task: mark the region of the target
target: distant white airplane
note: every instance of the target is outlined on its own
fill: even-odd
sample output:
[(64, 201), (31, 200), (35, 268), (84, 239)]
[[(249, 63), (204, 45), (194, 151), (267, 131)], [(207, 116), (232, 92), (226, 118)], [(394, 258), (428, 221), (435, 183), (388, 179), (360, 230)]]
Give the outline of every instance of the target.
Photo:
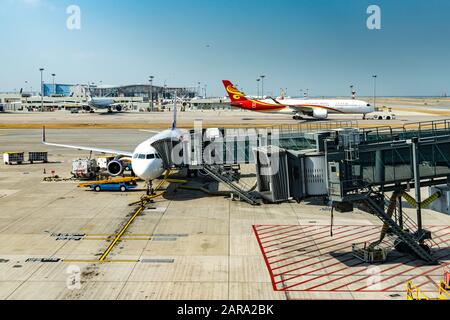
[(308, 116), (317, 119), (327, 119), (329, 114), (333, 113), (342, 114), (362, 114), (365, 120), (366, 114), (374, 113), (374, 107), (367, 102), (359, 100), (320, 99), (294, 99), (281, 97), (276, 99), (274, 98), (252, 99), (248, 97), (240, 91), (228, 80), (222, 80), (225, 88), (231, 100), (231, 105), (240, 108), (252, 111), (283, 114), (292, 114), (294, 120), (301, 120), (303, 116)]
[(51, 143), (46, 141), (45, 128), (43, 130), (42, 143), (48, 146), (53, 146), (63, 148), (67, 148), (107, 154), (112, 154), (117, 156), (115, 160), (111, 161), (108, 165), (108, 171), (110, 175), (115, 176), (122, 174), (126, 166), (123, 161), (131, 161), (133, 171), (138, 177), (147, 182), (147, 194), (150, 194), (151, 190), (152, 181), (161, 176), (167, 168), (165, 167), (163, 159), (153, 145), (161, 141), (180, 141), (189, 135), (189, 131), (177, 128), (177, 121), (176, 123), (177, 111), (176, 100), (175, 98), (172, 128), (158, 133), (154, 136), (148, 139), (137, 146), (133, 152), (109, 149), (61, 144)]

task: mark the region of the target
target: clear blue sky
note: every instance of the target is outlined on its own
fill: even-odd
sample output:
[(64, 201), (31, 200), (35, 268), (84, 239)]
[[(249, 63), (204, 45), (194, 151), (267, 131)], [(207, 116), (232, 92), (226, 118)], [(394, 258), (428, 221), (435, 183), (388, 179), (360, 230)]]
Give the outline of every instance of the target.
[[(25, 86), (24, 81), (30, 81), (35, 89), (39, 86), (39, 67), (46, 67), (46, 80), (51, 81), (50, 73), (57, 73), (57, 82), (68, 83), (98, 82), (102, 80), (104, 84), (146, 83), (149, 75), (155, 75), (155, 84), (161, 84), (166, 80), (168, 85), (194, 85), (199, 81), (208, 85), (208, 94), (224, 95), (220, 80), (227, 78), (235, 82), (249, 94), (256, 92), (256, 77), (262, 74), (268, 75), (265, 83), (266, 93), (278, 94), (280, 87), (287, 88), (290, 95), (299, 95), (300, 88), (309, 88), (313, 95), (348, 95), (350, 83), (356, 85), (360, 95), (372, 94), (372, 74), (379, 74), (379, 95), (439, 95), (445, 92), (450, 93), (450, 1), (443, 0), (219, 0), (127, 0), (0, 0), (1, 7), (0, 14), (0, 91), (6, 91)], [(378, 4), (382, 10), (382, 30), (372, 31), (366, 28), (366, 9), (371, 4)], [(69, 31), (66, 27), (66, 7), (72, 4), (80, 5), (82, 26), (80, 31)]]

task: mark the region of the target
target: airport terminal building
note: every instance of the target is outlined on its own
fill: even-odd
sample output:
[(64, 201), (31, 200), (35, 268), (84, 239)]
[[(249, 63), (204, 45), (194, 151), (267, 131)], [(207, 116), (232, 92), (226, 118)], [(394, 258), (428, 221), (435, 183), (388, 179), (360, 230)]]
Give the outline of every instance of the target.
[(139, 85), (111, 86), (98, 86), (90, 87), (89, 89), (93, 96), (100, 96), (123, 97), (142, 97), (145, 101), (149, 101), (149, 96), (153, 96), (153, 100), (167, 99), (171, 99), (176, 91), (178, 96), (182, 98), (194, 98), (197, 94), (196, 88), (192, 87), (177, 87), (157, 86), (153, 86), (145, 84), (138, 84)]
[(129, 109), (141, 110), (146, 109), (151, 97), (155, 103), (162, 102), (166, 99), (172, 99), (176, 91), (178, 97), (184, 99), (193, 99), (197, 94), (196, 88), (192, 87), (175, 87), (143, 85), (144, 84), (117, 86), (108, 86), (82, 85), (51, 83), (43, 83), (43, 97), (38, 93), (33, 94), (24, 92), (4, 93), (0, 93), (0, 104), (2, 111), (40, 110), (42, 107), (46, 110), (74, 109), (86, 104), (89, 96), (96, 97), (111, 97), (115, 102), (128, 106)]
[(182, 87), (152, 86), (148, 84), (142, 84), (118, 86), (98, 86), (94, 85), (90, 86), (82, 85), (60, 84), (53, 84), (45, 83), (43, 86), (44, 96), (49, 97), (53, 96), (66, 97), (70, 97), (80, 95), (84, 95), (85, 92), (90, 92), (90, 95), (96, 97), (118, 97), (143, 98), (144, 101), (149, 101), (149, 97), (152, 96), (154, 101), (162, 99), (171, 99), (175, 91), (176, 91), (179, 97), (186, 98), (194, 98), (197, 93), (195, 88), (191, 87)]

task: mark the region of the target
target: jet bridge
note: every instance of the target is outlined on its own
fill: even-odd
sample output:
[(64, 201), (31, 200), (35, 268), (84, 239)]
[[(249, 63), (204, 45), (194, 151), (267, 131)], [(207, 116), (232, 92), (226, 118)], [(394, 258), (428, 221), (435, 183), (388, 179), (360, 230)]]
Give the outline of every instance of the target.
[[(424, 204), (436, 199), (439, 195), (432, 195), (429, 200), (421, 201), (421, 188), (425, 186), (434, 186), (450, 183), (450, 120), (443, 121), (423, 122), (405, 125), (402, 129), (394, 129), (389, 127), (369, 129), (359, 131), (353, 130), (342, 132), (336, 131), (324, 143), (325, 154), (327, 166), (329, 196), (334, 208), (348, 211), (352, 211), (354, 205), (359, 205), (379, 217), (383, 222), (385, 231), (378, 242), (372, 244), (368, 247), (373, 249), (381, 244), (385, 237), (387, 231), (396, 236), (393, 245), (397, 250), (414, 254), (425, 261), (432, 263), (436, 262), (432, 253), (432, 248), (436, 246), (432, 238), (431, 233), (423, 228), (421, 211)], [(403, 212), (401, 198), (410, 188), (414, 188), (416, 198), (408, 201), (415, 202), (417, 213), (417, 224), (405, 226), (405, 221), (414, 221)], [(392, 192), (392, 197), (387, 200), (385, 196), (385, 192)]]
[[(241, 187), (237, 181), (233, 181), (225, 168), (233, 165), (252, 164), (256, 163), (254, 150), (273, 145), (285, 150), (297, 151), (321, 149), (324, 139), (328, 137), (330, 130), (344, 127), (355, 128), (359, 124), (354, 121), (339, 121), (337, 122), (317, 122), (295, 125), (286, 125), (247, 129), (225, 129), (221, 128), (190, 130), (190, 139), (182, 141), (174, 141), (170, 139), (158, 142), (152, 145), (162, 157), (166, 168), (177, 167), (185, 167), (191, 170), (198, 170), (208, 175), (215, 180), (228, 186), (235, 195), (253, 205), (259, 203), (256, 198), (255, 192), (246, 187)], [(177, 156), (179, 160), (174, 159)]]

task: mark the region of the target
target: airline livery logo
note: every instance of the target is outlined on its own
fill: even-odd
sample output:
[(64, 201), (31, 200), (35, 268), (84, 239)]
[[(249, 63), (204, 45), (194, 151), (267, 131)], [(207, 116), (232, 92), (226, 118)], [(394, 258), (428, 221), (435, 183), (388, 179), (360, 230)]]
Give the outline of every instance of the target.
[(234, 99), (238, 100), (239, 99), (245, 96), (239, 91), (232, 85), (230, 85), (232, 84), (228, 85), (226, 89), (228, 93), (232, 94)]

